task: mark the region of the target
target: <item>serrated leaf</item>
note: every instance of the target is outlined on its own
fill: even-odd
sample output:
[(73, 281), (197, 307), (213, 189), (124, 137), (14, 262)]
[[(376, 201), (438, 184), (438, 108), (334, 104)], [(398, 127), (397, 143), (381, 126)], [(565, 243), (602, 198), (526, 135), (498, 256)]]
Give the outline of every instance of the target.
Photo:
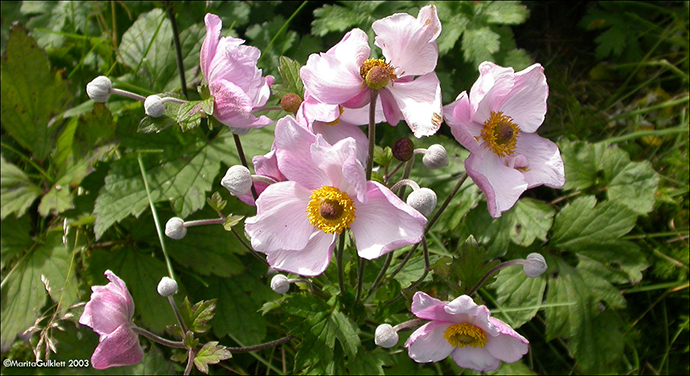
[(608, 147), (605, 152), (603, 162), (604, 177), (608, 180), (607, 196), (611, 201), (615, 201), (620, 203), (639, 214), (647, 214), (653, 210), (655, 201), (655, 195), (658, 187), (659, 177), (649, 161), (633, 162), (629, 159), (628, 153), (616, 147), (612, 148)]
[(475, 66), (478, 66), (481, 62), (493, 60), (493, 54), (500, 50), (500, 36), (488, 27), (470, 27), (464, 32), (462, 42), (462, 47), (464, 59)]
[(245, 216), (241, 216), (231, 215), (226, 218), (225, 224), (224, 222), (223, 226), (226, 231), (231, 231), (233, 227), (240, 223), (244, 217)]
[(41, 216), (45, 217), (51, 214), (56, 215), (70, 209), (74, 208), (73, 201), (69, 188), (57, 185), (52, 187), (50, 191), (43, 196), (39, 205), (38, 211)]
[(278, 68), (284, 84), (288, 92), (297, 94), (303, 98), (304, 96), (304, 87), (300, 75), (301, 64), (300, 63), (285, 56), (279, 56), (280, 65)]
[(39, 49), (36, 43), (21, 26), (16, 26), (11, 29), (9, 40), (2, 58), (1, 75), (1, 96), (2, 126), (20, 145), (33, 153), (35, 159), (44, 160), (49, 154), (53, 146), (52, 136), (56, 128), (47, 126), (52, 117), (62, 112), (73, 97), (60, 74), (52, 71), (47, 57), (44, 52)]
[(5, 269), (7, 263), (14, 259), (15, 256), (29, 249), (33, 243), (32, 242), (30, 234), (31, 226), (28, 216), (23, 216), (19, 218), (10, 217), (2, 220), (2, 224), (0, 227), (0, 261), (2, 264), (2, 269)]
[(217, 192), (214, 192), (210, 198), (207, 198), (207, 202), (211, 208), (215, 210), (216, 211), (220, 212), (226, 207), (227, 203), (227, 201), (222, 199), (221, 195), (216, 191)]
[(382, 148), (378, 146), (375, 146), (374, 151), (374, 162), (379, 165), (385, 167), (389, 165), (393, 159), (393, 155), (391, 147)]
[[(214, 311), (217, 304), (217, 299), (210, 299), (212, 300), (196, 302), (190, 309), (188, 306), (188, 315), (189, 321), (187, 322), (189, 329), (196, 333), (204, 333), (210, 329), (208, 323), (215, 315)], [(187, 307), (189, 304), (186, 297), (185, 299)]]
[(254, 344), (259, 343), (266, 337), (266, 322), (258, 312), (262, 302), (258, 301), (258, 297), (255, 291), (250, 295), (245, 292), (253, 289), (266, 288), (253, 283), (252, 278), (226, 278), (210, 277), (206, 280), (210, 286), (204, 294), (211, 294), (218, 299), (216, 311), (223, 313), (214, 317), (210, 322), (213, 327), (213, 332), (219, 337), (223, 337), (229, 334), (236, 338), (243, 344)]
[(231, 352), (223, 346), (219, 346), (217, 341), (211, 341), (207, 343), (199, 350), (194, 359), (194, 364), (198, 370), (206, 374), (209, 373), (208, 364), (216, 364), (223, 360), (232, 358)]
[(0, 209), (1, 212), (0, 217), (3, 221), (9, 215), (14, 213), (16, 217), (21, 217), (33, 203), (35, 199), (42, 194), (42, 190), (32, 182), (24, 172), (12, 163), (7, 162), (4, 158), (0, 157), (0, 192), (2, 199)]
[[(470, 236), (462, 245), (460, 245), (455, 253), (458, 257), (454, 257), (451, 266), (451, 272), (457, 281), (461, 283), (460, 287), (464, 294), (475, 286), (488, 271), (498, 264), (497, 260), (491, 261), (487, 254), (486, 250), (478, 244), (474, 237)], [(497, 275), (493, 275), (485, 281), (485, 284), (491, 284)]]
[(628, 233), (634, 226), (638, 216), (626, 207), (615, 202), (607, 201), (597, 204), (596, 198), (592, 196), (585, 196), (576, 198), (572, 203), (567, 205), (559, 212), (554, 221), (552, 242), (557, 247), (575, 252), (587, 250), (592, 247), (615, 240)]
[(485, 7), (482, 13), (486, 15), (486, 19), (488, 23), (515, 25), (525, 22), (529, 15), (529, 9), (518, 1), (492, 1)]
[(514, 209), (508, 213), (515, 219), (515, 223), (512, 227), (510, 235), (512, 241), (517, 244), (526, 247), (530, 246), (536, 238), (544, 242), (548, 232), (552, 226), (555, 210), (547, 203), (527, 198), (523, 198), (517, 202)]
[(358, 349), (361, 345), (360, 339), (357, 333), (358, 329), (357, 325), (348, 317), (340, 311), (334, 311), (331, 316), (331, 318), (337, 330), (336, 333), (336, 337), (342, 346), (347, 356), (352, 359), (357, 355)]
[(509, 308), (518, 309), (514, 311), (504, 312), (493, 311), (492, 315), (502, 320), (507, 323), (512, 327), (516, 329), (532, 319), (537, 313), (542, 303), (547, 282), (546, 278), (542, 276), (535, 278), (530, 278), (525, 275), (521, 266), (513, 266), (502, 269), (498, 274), (495, 282), (492, 286), (496, 288), (497, 299), (500, 308), (504, 309)]
[(582, 142), (572, 142), (566, 139), (563, 139), (558, 142), (564, 164), (565, 174), (567, 177), (563, 190), (569, 190), (576, 189), (583, 190), (595, 185), (597, 181), (597, 172), (600, 168), (598, 162), (602, 159), (604, 151), (603, 145), (597, 144), (598, 145)]

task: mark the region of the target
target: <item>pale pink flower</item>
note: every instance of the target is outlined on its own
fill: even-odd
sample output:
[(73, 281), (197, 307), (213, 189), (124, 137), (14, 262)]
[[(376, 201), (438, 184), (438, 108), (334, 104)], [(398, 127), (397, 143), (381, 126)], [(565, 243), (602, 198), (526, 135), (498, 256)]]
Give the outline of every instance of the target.
[(495, 219), (514, 205), (524, 191), (542, 184), (554, 188), (561, 188), (565, 181), (564, 167), (557, 144), (534, 133), (543, 122), (547, 108), (548, 87), (542, 65), (535, 64), (517, 73), (511, 68), (504, 68), (490, 62), (485, 62), (479, 65), (480, 76), (471, 89), (469, 96), (463, 91), (454, 102), (444, 107), (444, 115), (454, 137), (471, 152), (465, 163), (467, 173), (486, 195), (489, 212)]
[(209, 87), (210, 95), (214, 97), (214, 111), (213, 116), (222, 123), (232, 128), (240, 129), (259, 128), (274, 122), (265, 116), (255, 117), (251, 112), (265, 105), (270, 95), (270, 86), (274, 81), (274, 77), (269, 75), (263, 78), (262, 70), (257, 68), (257, 63), (261, 53), (259, 49), (255, 47), (243, 45), (244, 40), (231, 37), (220, 37), (222, 22), (218, 16), (208, 13), (205, 17), (206, 29), (207, 33), (200, 52), (200, 65), (202, 73)]
[(371, 90), (366, 82), (367, 74), (375, 67), (384, 69), (389, 80), (387, 84), (379, 89), (379, 98), (386, 121), (393, 125), (404, 119), (417, 137), (432, 135), (438, 130), (442, 121), (440, 83), (434, 71), (438, 56), (436, 40), (441, 31), (441, 25), (434, 5), (422, 7), (417, 18), (403, 13), (395, 14), (374, 22), (372, 27), (376, 35), (374, 44), (381, 49), (385, 59), (369, 59), (370, 50), (366, 33), (356, 28), (347, 33), (340, 42), (325, 53), (311, 55), (300, 73), (306, 89), (319, 102), (338, 105), (348, 108), (361, 108), (371, 101)]
[(104, 286), (92, 286), (92, 294), (90, 300), (86, 304), (82, 315), (79, 319), (79, 323), (90, 327), (100, 336), (98, 345), (91, 358), (91, 363), (94, 368), (99, 369), (132, 365), (140, 362), (143, 357), (143, 351), (139, 344), (138, 337), (132, 329), (134, 325), (132, 319), (134, 312), (134, 303), (125, 283), (111, 271), (109, 269), (104, 273), (110, 282)]
[(290, 115), (277, 121), (275, 132), (275, 145), (279, 169), (288, 180), (269, 185), (257, 199), (257, 215), (245, 220), (245, 229), (255, 250), (266, 254), (268, 262), (273, 268), (306, 276), (319, 275), (328, 267), (338, 235), (349, 228), (353, 233), (358, 254), (365, 259), (374, 259), (397, 248), (421, 241), (426, 218), (402, 201), (386, 187), (376, 182), (366, 180), (363, 164), (357, 157), (356, 142), (351, 138), (340, 140), (334, 145), (328, 144), (322, 135), (315, 135), (299, 124)]
[(490, 312), (486, 306), (478, 306), (470, 296), (463, 295), (450, 302), (444, 302), (418, 291), (414, 296), (411, 308), (412, 313), (419, 318), (431, 321), (416, 330), (405, 343), (409, 356), (418, 363), (439, 362), (450, 355), (458, 366), (481, 372), (493, 371), (499, 367), (501, 361), (508, 363), (514, 363), (523, 357), (529, 349), (529, 342), (504, 322), (490, 316)]

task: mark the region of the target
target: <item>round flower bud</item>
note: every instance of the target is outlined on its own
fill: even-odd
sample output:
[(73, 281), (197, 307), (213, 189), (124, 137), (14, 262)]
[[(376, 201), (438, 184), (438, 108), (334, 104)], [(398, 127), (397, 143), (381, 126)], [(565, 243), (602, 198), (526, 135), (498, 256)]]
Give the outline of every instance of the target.
[(541, 254), (535, 253), (531, 253), (527, 256), (526, 261), (523, 265), (523, 270), (526, 275), (531, 278), (537, 278), (546, 271), (548, 267), (544, 258)]
[(447, 153), (445, 149), (442, 145), (438, 144), (434, 144), (429, 147), (427, 151), (423, 157), (423, 163), (427, 168), (431, 169), (435, 169), (447, 166), (449, 163)]
[(369, 71), (366, 76), (365, 80), (366, 84), (370, 89), (377, 90), (382, 88), (386, 86), (390, 81), (390, 75), (389, 70), (379, 66), (373, 66)]
[(105, 76), (97, 77), (87, 84), (86, 89), (87, 94), (90, 98), (96, 102), (101, 103), (105, 103), (108, 99), (112, 88), (112, 84), (110, 80)]
[(392, 326), (388, 324), (381, 324), (376, 328), (374, 340), (376, 345), (385, 348), (391, 348), (395, 346), (399, 341), (399, 337), (398, 333), (394, 330)]
[(428, 188), (421, 188), (416, 190), (409, 194), (406, 200), (407, 204), (411, 206), (417, 210), (426, 217), (427, 217), (432, 213), (436, 206), (437, 202), (437, 196), (434, 191)]
[(283, 110), (287, 112), (294, 113), (298, 110), (302, 102), (302, 98), (298, 94), (292, 93), (288, 93), (282, 97), (280, 103)]
[(157, 95), (151, 95), (146, 98), (144, 103), (145, 113), (149, 116), (156, 118), (162, 116), (165, 110), (165, 106), (163, 102), (161, 97)]
[(289, 285), (290, 285), (286, 276), (281, 274), (276, 274), (272, 279), (270, 285), (272, 290), (281, 295), (286, 293), (289, 289)]
[(392, 149), (392, 153), (395, 158), (402, 162), (406, 162), (412, 158), (414, 154), (414, 145), (413, 141), (408, 138), (400, 138), (394, 142)]
[(232, 195), (239, 196), (247, 194), (251, 191), (252, 183), (251, 173), (248, 168), (241, 165), (236, 165), (229, 168), (221, 181), (221, 185), (227, 189)]
[(174, 294), (178, 291), (178, 286), (175, 280), (168, 277), (163, 277), (157, 287), (158, 294), (164, 297), (172, 296)]
[(184, 224), (184, 220), (178, 217), (170, 218), (166, 224), (165, 232), (166, 236), (176, 240), (183, 239), (187, 232), (186, 226), (185, 228)]

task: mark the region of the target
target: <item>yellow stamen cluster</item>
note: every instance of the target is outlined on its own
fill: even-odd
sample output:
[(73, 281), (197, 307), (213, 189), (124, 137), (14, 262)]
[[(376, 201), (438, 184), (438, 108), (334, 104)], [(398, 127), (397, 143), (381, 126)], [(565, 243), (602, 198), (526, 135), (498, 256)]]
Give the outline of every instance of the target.
[(490, 117), (483, 125), (481, 132), (481, 136), (485, 142), (485, 147), (490, 149), (496, 154), (501, 157), (513, 154), (516, 148), (517, 135), (519, 134), (519, 127), (514, 123), (512, 118), (503, 114), (502, 112), (491, 112)]
[[(386, 63), (383, 59), (379, 59), (369, 58), (364, 62), (360, 68), (360, 75), (363, 80), (363, 86), (371, 86), (369, 81), (373, 80), (372, 79), (369, 74), (372, 70), (377, 67), (385, 71), (387, 75), (390, 82), (394, 82), (398, 77), (393, 73), (395, 68), (388, 63)], [(382, 79), (378, 76), (374, 81), (379, 81)]]
[(462, 348), (468, 346), (483, 348), (486, 345), (487, 341), (486, 333), (482, 329), (467, 323), (453, 324), (444, 331), (444, 339), (446, 339), (451, 346)]
[(326, 233), (341, 233), (348, 228), (355, 218), (355, 209), (353, 200), (347, 194), (332, 186), (324, 186), (312, 192), (307, 208), (307, 214), (310, 224)]

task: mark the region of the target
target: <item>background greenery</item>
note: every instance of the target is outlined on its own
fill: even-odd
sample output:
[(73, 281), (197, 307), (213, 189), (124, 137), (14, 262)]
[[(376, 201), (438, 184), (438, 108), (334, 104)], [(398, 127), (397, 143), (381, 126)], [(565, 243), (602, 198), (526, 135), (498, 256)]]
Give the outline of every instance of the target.
[[(475, 296), (531, 341), (531, 352), (518, 363), (503, 366), (496, 372), (551, 374), (575, 373), (688, 374), (688, 179), (688, 2), (437, 2), (441, 25), (438, 72), (446, 105), (477, 78), (476, 66), (485, 59), (520, 70), (536, 61), (544, 66), (550, 88), (549, 111), (539, 134), (559, 143), (566, 169), (566, 185), (561, 191), (542, 187), (528, 191), (513, 209), (493, 221), (477, 188), (468, 181), (428, 237), (431, 271), (415, 289), (406, 289), (425, 274), (420, 253), (359, 306), (354, 306), (354, 290), (339, 297), (334, 267), (313, 282), (333, 298), (326, 301), (293, 287), (291, 295), (279, 296), (269, 288), (266, 266), (247, 253), (237, 238), (219, 226), (193, 227), (182, 241), (165, 240), (182, 288), (175, 298), (218, 299), (212, 330), (200, 338), (230, 346), (250, 345), (292, 334), (299, 338), (281, 347), (236, 356), (211, 368), (211, 373), (321, 373), (436, 374), (464, 372), (450, 360), (423, 366), (410, 361), (402, 345), (409, 333), (401, 333), (401, 343), (389, 351), (373, 346), (373, 329), (382, 322), (396, 324), (409, 319), (409, 299), (390, 300), (421, 290), (443, 299), (460, 295), (497, 262), (540, 252), (550, 265), (547, 274), (531, 281), (517, 267), (503, 270)], [(178, 126), (142, 134), (143, 104), (114, 96), (103, 107), (87, 99), (85, 85), (98, 75), (108, 75), (116, 86), (144, 95), (181, 91), (167, 6), (172, 6), (180, 36), (189, 99), (199, 100), (199, 49), (205, 35), (203, 16), (210, 11), (222, 17), (225, 35), (241, 37), (262, 50), (260, 69), (279, 78), (280, 55), (304, 64), (309, 54), (327, 50), (354, 26), (367, 31), (373, 41), (372, 22), (396, 12), (415, 14), (428, 2), (100, 2), (2, 2), (2, 228), (2, 359), (89, 359), (98, 341), (97, 335), (76, 323), (92, 286), (106, 283), (103, 271), (109, 268), (126, 282), (136, 302), (135, 323), (161, 335), (175, 321), (170, 309), (154, 289), (166, 269), (138, 162), (140, 153), (161, 221), (177, 215), (189, 220), (218, 216), (205, 201), (217, 190), (228, 203), (223, 212), (251, 217), (254, 210), (228, 195), (218, 182), (227, 167), (239, 163), (231, 135), (221, 127), (210, 129), (198, 118), (184, 134)], [(414, 141), (417, 148), (440, 142), (450, 152), (451, 165), (433, 173), (416, 164), (411, 176), (446, 198), (467, 155), (444, 125), (437, 136)], [(100, 373), (181, 373), (183, 366), (168, 359), (176, 352), (142, 340), (147, 354), (141, 364)], [(266, 153), (272, 141), (272, 126), (241, 137), (249, 157)], [(410, 131), (404, 126), (378, 128), (377, 143), (384, 148)], [(353, 254), (345, 256), (348, 286), (356, 284), (357, 264)], [(369, 288), (384, 260), (375, 260), (365, 268), (364, 286)], [(41, 373), (94, 373), (94, 369), (37, 369)], [(27, 369), (3, 367), (2, 373), (26, 373)], [(268, 115), (276, 120), (286, 114), (276, 111)]]

